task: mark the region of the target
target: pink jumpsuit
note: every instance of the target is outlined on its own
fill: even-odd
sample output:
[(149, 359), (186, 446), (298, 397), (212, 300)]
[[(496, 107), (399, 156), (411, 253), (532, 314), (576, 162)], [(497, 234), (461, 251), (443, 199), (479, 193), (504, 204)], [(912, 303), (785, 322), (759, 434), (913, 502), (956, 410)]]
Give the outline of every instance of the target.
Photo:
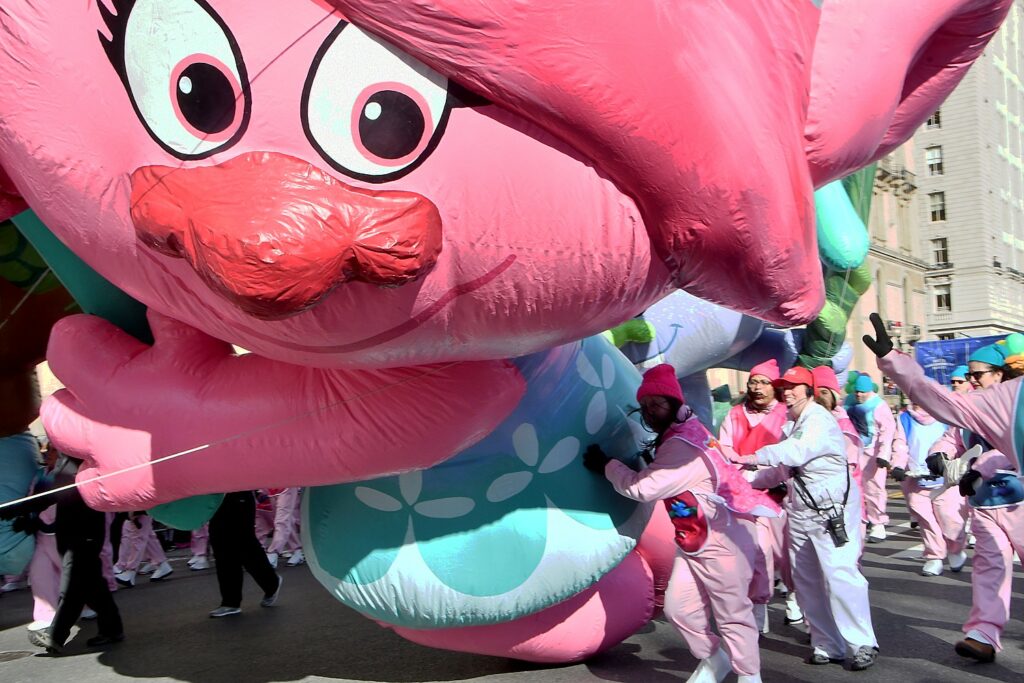
[[(1018, 425), (1018, 397), (1024, 377), (991, 386), (987, 389), (962, 394), (950, 392), (925, 376), (923, 370), (906, 354), (894, 351), (878, 360), (878, 367), (897, 382), (908, 395), (938, 420), (970, 430), (986, 439), (994, 448), (983, 454), (975, 464), (975, 469), (988, 479), (999, 469), (1019, 469), (1018, 463), (1003, 454), (1008, 453), (1020, 457), (1019, 445), (1014, 441)], [(973, 630), (983, 635), (997, 650), (1001, 650), (1001, 635), (1009, 616), (1014, 551), (1024, 558), (1024, 504), (998, 509), (974, 509), (972, 527), (976, 540), (972, 577), (972, 608), (963, 629), (966, 634)]]
[(872, 440), (864, 448), (861, 460), (862, 480), (862, 489), (867, 521), (872, 524), (888, 525), (886, 481), (889, 472), (883, 467), (878, 466), (877, 459), (882, 459), (891, 463), (892, 457), (891, 451), (896, 429), (895, 419), (887, 403), (880, 401), (873, 411), (875, 430)]
[(301, 510), (300, 487), (285, 488), (281, 493), (273, 497), (274, 505), (274, 524), (273, 539), (266, 552), (279, 554), (286, 552), (294, 552), (302, 549), (300, 537), (300, 525)]
[(167, 559), (162, 547), (152, 527), (152, 518), (147, 514), (141, 514), (132, 519), (126, 519), (123, 524), (121, 547), (118, 564), (122, 571), (137, 571), (144, 559), (156, 565), (164, 563)]
[[(782, 427), (786, 420), (786, 407), (775, 400), (765, 411), (752, 410), (746, 402), (733, 407), (721, 424), (719, 435), (719, 446), (728, 459), (737, 463), (736, 455), (751, 455), (762, 445), (778, 442), (782, 437)], [(751, 598), (754, 603), (767, 604), (771, 599), (776, 570), (789, 591), (794, 589), (790, 570), (786, 539), (786, 520), (784, 514), (776, 518), (758, 517), (756, 521), (758, 550), (754, 568), (754, 576), (751, 587)]]
[[(62, 559), (57, 549), (55, 533), (40, 532), (35, 534), (36, 547), (28, 570), (33, 598), (33, 627), (38, 628), (47, 627), (52, 623), (60, 595), (60, 582), (62, 567)], [(54, 525), (56, 514), (56, 506), (50, 506), (40, 513), (40, 521), (48, 525)]]
[(949, 448), (950, 436), (958, 434), (959, 430), (955, 428), (945, 428), (927, 413), (909, 411), (916, 424), (912, 428), (912, 432), (918, 429), (933, 431), (937, 425), (941, 431), (940, 438), (929, 445), (930, 438), (920, 439), (924, 434), (908, 439), (901, 420), (897, 420), (897, 433), (893, 446), (893, 466), (906, 470), (908, 475), (900, 485), (912, 517), (918, 524), (924, 547), (923, 559), (945, 559), (948, 555), (963, 552), (966, 547), (966, 522), (969, 512), (969, 508), (955, 485), (934, 496), (942, 480), (931, 483), (925, 477), (928, 473), (924, 460), (933, 452), (944, 452)]
[[(693, 655), (703, 661), (711, 657), (722, 643), (729, 656), (733, 670), (740, 675), (754, 675), (760, 673), (759, 636), (748, 595), (756, 550), (755, 532), (752, 524), (735, 515), (724, 505), (714, 501), (715, 489), (710, 471), (699, 448), (678, 438), (669, 438), (657, 450), (653, 464), (639, 473), (614, 459), (608, 463), (604, 473), (619, 493), (635, 500), (646, 502), (668, 499), (689, 492), (696, 500), (706, 525), (707, 536), (702, 545), (691, 553), (678, 549), (665, 600), (665, 615), (681, 633)], [(716, 635), (711, 627), (712, 613), (721, 636)]]

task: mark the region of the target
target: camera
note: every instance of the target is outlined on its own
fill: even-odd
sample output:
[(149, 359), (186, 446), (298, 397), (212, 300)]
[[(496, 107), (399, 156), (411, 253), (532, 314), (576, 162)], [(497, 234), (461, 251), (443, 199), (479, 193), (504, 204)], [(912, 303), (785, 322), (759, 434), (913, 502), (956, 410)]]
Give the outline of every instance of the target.
[(840, 506), (834, 506), (826, 520), (826, 530), (836, 547), (842, 547), (849, 541), (845, 525), (844, 514), (844, 509)]

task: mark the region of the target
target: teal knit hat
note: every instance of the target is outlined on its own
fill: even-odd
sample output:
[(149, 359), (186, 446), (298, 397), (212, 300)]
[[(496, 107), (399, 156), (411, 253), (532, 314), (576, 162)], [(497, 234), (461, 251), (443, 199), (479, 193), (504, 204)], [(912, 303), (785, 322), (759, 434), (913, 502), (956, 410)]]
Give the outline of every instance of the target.
[(980, 348), (974, 351), (969, 358), (969, 362), (980, 362), (988, 364), (995, 367), (1002, 367), (1005, 362), (1005, 358), (1006, 346), (997, 344), (992, 344)]
[(859, 375), (854, 384), (854, 392), (871, 392), (876, 391), (877, 388), (869, 375), (863, 374)]
[(951, 379), (966, 379), (968, 371), (968, 367), (965, 365), (958, 365), (952, 372), (950, 376)]

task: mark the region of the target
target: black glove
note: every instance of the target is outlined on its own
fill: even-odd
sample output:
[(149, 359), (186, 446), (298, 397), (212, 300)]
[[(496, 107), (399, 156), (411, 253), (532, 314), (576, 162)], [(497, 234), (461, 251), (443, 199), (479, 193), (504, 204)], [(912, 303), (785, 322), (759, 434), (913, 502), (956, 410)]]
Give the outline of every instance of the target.
[(876, 356), (880, 358), (886, 356), (893, 348), (893, 343), (885, 328), (883, 321), (877, 313), (872, 313), (869, 317), (874, 329), (876, 337), (874, 339), (869, 335), (863, 335), (863, 341)]
[(37, 517), (33, 515), (17, 516), (12, 522), (11, 528), (15, 532), (20, 532), (29, 535), (34, 535), (38, 530), (39, 525)]
[(21, 505), (12, 505), (4, 508), (0, 508), (0, 519), (9, 521), (26, 514)]
[(583, 456), (583, 463), (586, 468), (596, 473), (603, 474), (606, 466), (610, 459), (604, 452), (600, 446), (596, 444), (590, 444), (587, 448)]
[(891, 470), (891, 478), (897, 482), (903, 482), (906, 477), (906, 472), (904, 468), (896, 467)]
[(975, 492), (975, 483), (983, 478), (980, 473), (974, 470), (968, 470), (959, 481), (959, 489), (960, 495), (965, 497), (972, 496)]
[(890, 463), (888, 460), (881, 458), (876, 458), (876, 463), (878, 468), (883, 469), (887, 469), (890, 467)]
[(926, 458), (925, 462), (929, 472), (934, 476), (944, 476), (944, 470), (945, 454), (936, 452), (931, 454)]

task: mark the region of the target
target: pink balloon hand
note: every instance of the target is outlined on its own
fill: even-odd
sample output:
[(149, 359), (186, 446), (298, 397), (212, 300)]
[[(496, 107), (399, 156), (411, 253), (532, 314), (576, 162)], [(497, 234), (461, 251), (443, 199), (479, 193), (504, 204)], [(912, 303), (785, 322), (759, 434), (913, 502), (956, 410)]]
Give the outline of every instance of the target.
[[(151, 311), (149, 317), (155, 340), (153, 347), (143, 344), (100, 318), (83, 315), (67, 317), (54, 326), (47, 351), (52, 371), (67, 387), (45, 400), (41, 413), (45, 427), (56, 448), (85, 461), (77, 479), (88, 505), (101, 510), (139, 510), (192, 495), (267, 487), (321, 485), (360, 480), (434, 465), (483, 438), (514, 409), (526, 389), (518, 369), (506, 361), (465, 362), (378, 370), (324, 370), (285, 364), (254, 355), (235, 355), (231, 346), (189, 326)], [(141, 465), (139, 469), (91, 483), (83, 482)], [(184, 455), (153, 464), (154, 460), (177, 453)]]

